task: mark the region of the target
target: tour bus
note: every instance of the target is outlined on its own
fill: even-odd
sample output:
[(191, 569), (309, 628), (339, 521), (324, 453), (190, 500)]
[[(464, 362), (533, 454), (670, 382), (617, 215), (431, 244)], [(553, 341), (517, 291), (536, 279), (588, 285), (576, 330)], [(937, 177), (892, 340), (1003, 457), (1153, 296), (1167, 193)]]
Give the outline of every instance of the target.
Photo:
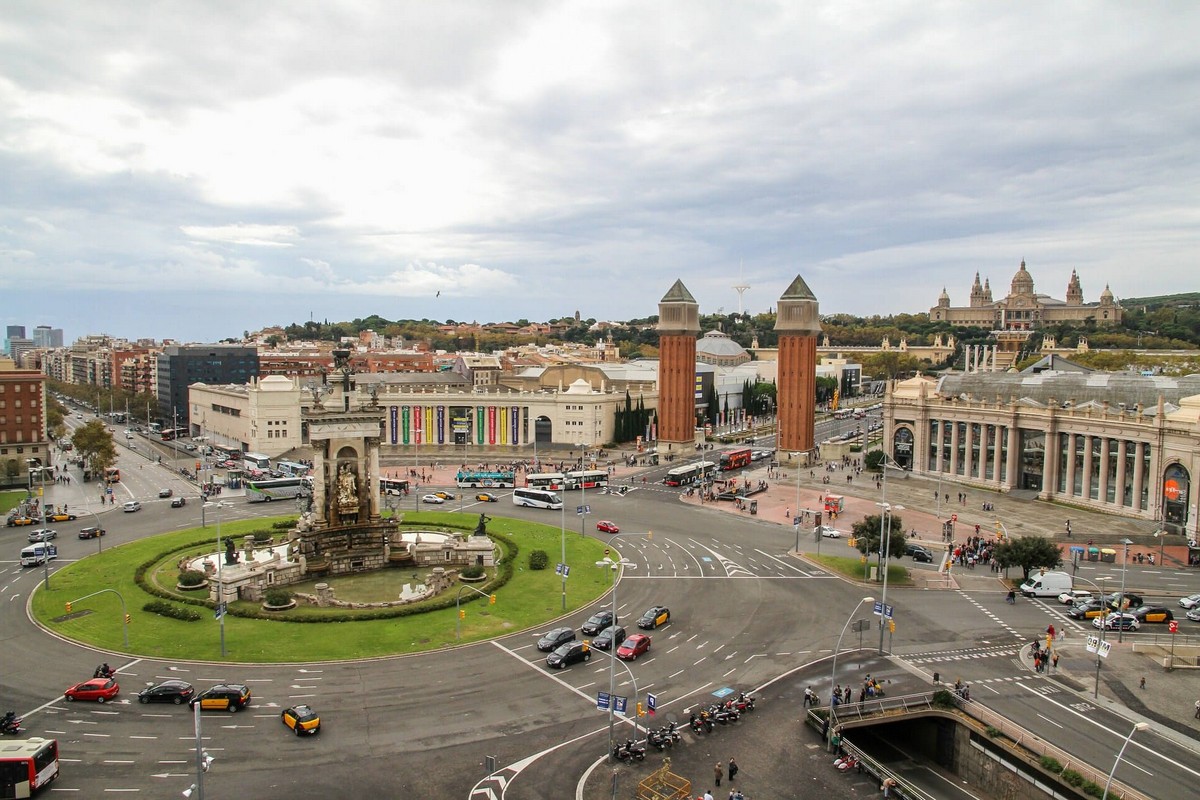
[(525, 482), (526, 487), (538, 489), (557, 490), (563, 490), (565, 482), (565, 475), (562, 473), (532, 473), (526, 475)]
[(567, 472), (564, 477), (565, 488), (569, 490), (582, 489), (590, 489), (608, 486), (608, 472), (604, 470), (580, 470)]
[(56, 559), (58, 555), (57, 547), (53, 544), (44, 542), (40, 542), (27, 546), (21, 550), (20, 558), (22, 567), (30, 567), (39, 566), (50, 560)]
[(160, 433), (160, 437), (162, 441), (171, 441), (187, 437), (189, 432), (187, 427), (180, 427), (178, 428), (162, 429)]
[(672, 469), (667, 474), (664, 483), (669, 486), (680, 486), (695, 482), (712, 473), (716, 466), (713, 462), (701, 461)]
[(56, 739), (31, 738), (23, 740), (0, 741), (0, 793), (0, 797), (24, 799), (32, 797), (35, 793), (55, 780), (59, 774), (58, 744)]
[(456, 485), (461, 488), (511, 488), (515, 486), (515, 474), (511, 471), (493, 471), (461, 470), (456, 473)]
[(512, 496), (514, 505), (519, 506), (557, 510), (562, 509), (563, 505), (561, 498), (554, 492), (546, 490), (521, 487), (515, 489)]
[(725, 471), (729, 471), (750, 465), (752, 460), (752, 450), (748, 448), (743, 448), (720, 453), (720, 470)]
[(380, 494), (385, 495), (402, 496), (408, 494), (410, 486), (409, 481), (406, 479), (383, 477), (380, 480)]
[(269, 472), (271, 468), (270, 460), (268, 456), (258, 453), (247, 452), (242, 456), (243, 468), (249, 472), (257, 471), (265, 473)]
[(305, 477), (311, 472), (311, 468), (307, 465), (301, 463), (281, 460), (276, 462), (275, 468), (287, 477)]
[(121, 474), (119, 468), (114, 467), (110, 467), (105, 469), (105, 479), (108, 484), (117, 483), (121, 481)]
[(853, 414), (853, 410), (848, 408), (842, 408), (835, 411), (833, 415), (835, 419), (846, 419), (850, 418)]
[(294, 498), (303, 492), (311, 492), (312, 484), (311, 478), (289, 477), (288, 478), (257, 480), (250, 480), (245, 483), (247, 502), (269, 502), (274, 500)]

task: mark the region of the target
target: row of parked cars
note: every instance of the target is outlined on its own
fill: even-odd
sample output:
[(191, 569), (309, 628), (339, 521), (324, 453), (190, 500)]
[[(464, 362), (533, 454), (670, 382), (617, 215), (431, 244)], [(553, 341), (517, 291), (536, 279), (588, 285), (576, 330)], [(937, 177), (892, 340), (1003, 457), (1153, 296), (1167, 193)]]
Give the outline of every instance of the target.
[[(590, 639), (578, 640), (574, 628), (562, 627), (551, 630), (539, 639), (537, 646), (540, 651), (550, 651), (547, 657), (547, 666), (562, 668), (574, 663), (590, 661), (592, 647), (607, 651), (615, 649), (616, 658), (632, 661), (650, 650), (652, 642), (650, 635), (638, 633), (628, 634), (610, 609), (595, 613), (581, 626), (580, 633)], [(671, 617), (670, 611), (666, 606), (656, 605), (649, 608), (636, 622), (639, 629), (652, 630), (668, 623)]]
[[(1144, 623), (1170, 623), (1175, 617), (1171, 609), (1159, 604), (1146, 604), (1141, 596), (1130, 593), (1115, 592), (1105, 596), (1095, 596), (1091, 591), (1070, 590), (1060, 594), (1057, 600), (1072, 607), (1066, 613), (1074, 619), (1093, 619), (1093, 625), (1098, 628), (1136, 630)], [(1187, 619), (1200, 622), (1200, 593), (1179, 599), (1179, 603), (1187, 612)]]

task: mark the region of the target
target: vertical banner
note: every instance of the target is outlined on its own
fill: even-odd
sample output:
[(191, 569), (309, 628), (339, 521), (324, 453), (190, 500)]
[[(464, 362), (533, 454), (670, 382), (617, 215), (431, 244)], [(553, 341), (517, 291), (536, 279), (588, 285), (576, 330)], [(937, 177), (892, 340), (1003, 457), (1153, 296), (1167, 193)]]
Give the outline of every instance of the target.
[(406, 445), (410, 444), (410, 406), (403, 406), (401, 409), (401, 431), (402, 443)]
[(423, 409), (419, 406), (412, 406), (413, 421), (413, 433), (414, 443), (418, 445), (422, 444), (423, 436)]
[(440, 446), (445, 443), (445, 419), (446, 407), (440, 404), (437, 408), (437, 442)]
[(477, 445), (483, 445), (485, 441), (485, 406), (476, 406), (476, 422), (475, 426), (476, 438)]
[(499, 407), (499, 421), (498, 425), (499, 441), (502, 445), (510, 444), (511, 442), (508, 436), (509, 426), (508, 422), (509, 416), (509, 407)]
[(431, 405), (422, 409), (422, 420), (423, 438), (425, 443), (430, 444), (434, 444), (433, 419), (434, 409)]
[(495, 445), (496, 441), (496, 406), (488, 406), (488, 441), (489, 445)]
[(398, 440), (398, 407), (394, 405), (389, 407), (389, 420), (390, 432), (389, 441), (391, 445), (396, 445)]
[(510, 407), (510, 442), (513, 444), (520, 444), (519, 426), (520, 412), (520, 408), (516, 406)]

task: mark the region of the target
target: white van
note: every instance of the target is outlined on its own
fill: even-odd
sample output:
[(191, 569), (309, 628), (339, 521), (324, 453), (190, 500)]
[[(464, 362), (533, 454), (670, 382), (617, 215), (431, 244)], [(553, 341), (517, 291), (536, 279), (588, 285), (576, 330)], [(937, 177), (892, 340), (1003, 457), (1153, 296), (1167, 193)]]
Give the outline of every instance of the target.
[(21, 566), (26, 567), (39, 566), (49, 560), (57, 559), (57, 546), (47, 543), (37, 543), (22, 549), (21, 554)]
[(1019, 587), (1021, 592), (1025, 597), (1056, 597), (1061, 593), (1073, 591), (1073, 583), (1071, 575), (1061, 571), (1042, 571), (1030, 575), (1029, 579)]

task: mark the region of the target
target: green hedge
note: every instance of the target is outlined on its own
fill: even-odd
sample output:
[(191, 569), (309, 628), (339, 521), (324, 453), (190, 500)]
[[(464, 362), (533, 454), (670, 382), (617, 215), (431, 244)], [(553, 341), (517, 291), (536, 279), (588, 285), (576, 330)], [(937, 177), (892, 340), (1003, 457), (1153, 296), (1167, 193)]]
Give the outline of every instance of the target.
[(147, 612), (174, 619), (189, 622), (195, 622), (203, 618), (202, 614), (195, 610), (180, 607), (162, 600), (152, 600), (143, 605), (142, 610)]

